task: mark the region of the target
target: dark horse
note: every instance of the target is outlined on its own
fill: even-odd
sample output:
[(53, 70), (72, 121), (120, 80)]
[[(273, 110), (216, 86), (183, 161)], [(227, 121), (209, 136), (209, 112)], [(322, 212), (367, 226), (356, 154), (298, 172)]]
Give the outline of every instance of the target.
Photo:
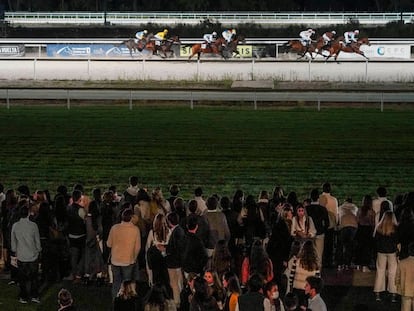
[(131, 56), (132, 58), (132, 52), (137, 52), (137, 51), (141, 52), (145, 47), (149, 41), (150, 41), (153, 36), (153, 34), (151, 33), (147, 35), (147, 36), (145, 39), (139, 40), (132, 38), (122, 41), (120, 45), (125, 45), (129, 50)]
[(189, 57), (189, 60), (195, 55), (197, 54), (197, 59), (199, 60), (202, 53), (207, 54), (219, 54), (225, 59), (232, 57), (233, 53), (239, 54), (237, 50), (237, 45), (245, 40), (243, 35), (236, 35), (228, 44), (223, 38), (219, 38), (213, 43), (209, 45), (205, 43), (200, 43), (192, 45), (191, 49), (191, 53)]
[(291, 52), (295, 52), (300, 56), (298, 59), (304, 58), (306, 54), (309, 54), (312, 60), (314, 58), (313, 56), (313, 52), (315, 52), (315, 43), (313, 42), (307, 46), (304, 46), (301, 40), (295, 39), (294, 40), (290, 40), (282, 46), (285, 49), (285, 53)]
[(172, 50), (172, 46), (175, 44), (180, 44), (180, 40), (178, 35), (175, 35), (167, 39), (159, 45), (157, 45), (155, 39), (151, 40), (145, 45), (145, 49), (153, 51), (153, 55), (159, 55), (163, 58), (171, 57), (174, 55), (174, 51)]
[(340, 52), (352, 53), (356, 53), (362, 56), (366, 59), (368, 60), (368, 59), (360, 49), (361, 45), (366, 45), (370, 46), (370, 44), (369, 39), (365, 37), (363, 38), (358, 39), (357, 42), (354, 42), (349, 45), (346, 45), (343, 41), (343, 36), (332, 42), (330, 49), (329, 47), (329, 56), (327, 56), (326, 60), (333, 56), (336, 62), (337, 61), (338, 63), (337, 58)]

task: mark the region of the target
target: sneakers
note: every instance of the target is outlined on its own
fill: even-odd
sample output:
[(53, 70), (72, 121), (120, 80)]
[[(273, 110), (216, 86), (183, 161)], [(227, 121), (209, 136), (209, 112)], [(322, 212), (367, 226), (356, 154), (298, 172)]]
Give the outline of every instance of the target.
[(31, 302), (39, 304), (40, 303), (40, 299), (37, 297), (33, 297), (31, 300)]
[(13, 280), (10, 281), (6, 284), (10, 285), (14, 285), (17, 283)]
[(368, 266), (363, 266), (362, 268), (362, 272), (367, 273), (367, 272), (371, 272), (371, 271)]
[(19, 298), (18, 302), (22, 304), (26, 304), (29, 302), (27, 300), (23, 298)]
[(382, 300), (380, 294), (381, 293), (375, 293), (376, 298), (376, 302), (381, 302)]

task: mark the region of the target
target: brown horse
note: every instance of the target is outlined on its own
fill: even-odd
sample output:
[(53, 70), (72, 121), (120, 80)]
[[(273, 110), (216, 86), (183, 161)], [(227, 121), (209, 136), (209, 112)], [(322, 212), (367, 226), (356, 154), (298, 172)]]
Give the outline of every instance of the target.
[(330, 49), (329, 47), (329, 57), (328, 55), (325, 61), (326, 61), (331, 57), (333, 56), (335, 60), (339, 63), (337, 60), (337, 58), (340, 52), (352, 53), (356, 53), (362, 56), (366, 59), (368, 60), (368, 59), (360, 49), (361, 45), (366, 45), (370, 46), (370, 44), (369, 39), (365, 37), (363, 38), (358, 39), (357, 42), (354, 42), (349, 45), (346, 45), (343, 40), (345, 39), (341, 37), (332, 42)]
[(213, 43), (209, 45), (205, 43), (192, 45), (191, 49), (191, 53), (189, 57), (189, 60), (195, 55), (197, 54), (197, 60), (199, 60), (202, 53), (207, 54), (218, 54), (222, 56), (222, 58), (227, 59), (232, 57), (234, 53), (239, 54), (237, 50), (238, 44), (245, 41), (245, 37), (242, 35), (235, 35), (232, 39), (228, 44), (223, 37), (219, 38)]
[(315, 42), (310, 42), (312, 43), (308, 46), (304, 46), (301, 40), (295, 39), (294, 40), (290, 40), (282, 46), (285, 49), (285, 53), (292, 52), (292, 51), (297, 53), (300, 57), (298, 59), (304, 58), (306, 54), (309, 54), (312, 60), (314, 58), (313, 56), (313, 52), (315, 52)]
[(147, 35), (147, 36), (145, 39), (139, 40), (132, 38), (122, 41), (120, 45), (125, 45), (129, 50), (131, 57), (133, 57), (132, 54), (132, 52), (137, 52), (137, 51), (141, 52), (145, 47), (148, 42), (150, 41), (153, 36), (153, 34), (151, 33)]
[(240, 43), (244, 43), (245, 41), (245, 36), (243, 35), (237, 35), (233, 37), (233, 38), (229, 43), (224, 46), (223, 53), (223, 57), (226, 59), (230, 58), (235, 54), (239, 56), (240, 56), (238, 51), (237, 48), (238, 44)]
[(197, 54), (197, 60), (200, 60), (201, 53), (208, 54), (219, 54), (224, 58), (223, 53), (222, 55), (223, 49), (224, 44), (225, 46), (225, 42), (223, 38), (218, 38), (216, 41), (210, 44), (204, 43), (199, 43), (192, 45), (191, 49), (191, 53), (189, 57), (190, 61), (192, 57)]
[(156, 40), (151, 40), (145, 45), (145, 49), (153, 51), (153, 55), (159, 55), (163, 58), (171, 57), (174, 55), (174, 51), (172, 50), (172, 46), (175, 44), (180, 44), (180, 40), (178, 34), (167, 39), (159, 45), (156, 44)]

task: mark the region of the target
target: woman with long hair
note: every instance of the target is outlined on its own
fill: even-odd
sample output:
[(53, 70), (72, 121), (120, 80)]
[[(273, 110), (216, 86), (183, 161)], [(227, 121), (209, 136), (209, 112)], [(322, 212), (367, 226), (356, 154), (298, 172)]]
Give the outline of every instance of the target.
[[(376, 271), (376, 275), (374, 288), (374, 292), (376, 296), (376, 301), (381, 301), (381, 292), (385, 291), (386, 287), (392, 298), (392, 302), (396, 302), (396, 295), (397, 291), (395, 283), (395, 278), (398, 264), (397, 259), (397, 246), (398, 242), (397, 233), (397, 222), (394, 213), (391, 211), (386, 211), (382, 217), (375, 230), (374, 235), (375, 243), (377, 251)], [(386, 284), (386, 278), (387, 280), (387, 287)]]
[(220, 311), (216, 301), (213, 297), (209, 295), (208, 285), (206, 280), (200, 277), (194, 278), (194, 293), (190, 303), (190, 311)]
[(97, 277), (97, 274), (105, 271), (105, 267), (101, 250), (98, 241), (97, 236), (102, 237), (102, 224), (100, 219), (98, 201), (91, 201), (88, 208), (88, 212), (85, 218), (86, 230), (86, 243), (84, 255), (84, 272), (87, 277), (91, 280)]
[(209, 295), (213, 297), (216, 301), (220, 310), (222, 310), (224, 301), (224, 289), (221, 280), (218, 275), (218, 274), (215, 270), (211, 269), (207, 269), (204, 273), (204, 278), (207, 282)]
[(237, 306), (238, 298), (241, 294), (242, 293), (239, 280), (237, 276), (234, 272), (226, 272), (223, 276), (222, 281), (223, 279), (223, 286), (225, 290), (225, 299), (223, 309), (223, 311), (235, 311)]
[(362, 266), (362, 272), (369, 272), (369, 265), (373, 257), (373, 239), (372, 234), (374, 231), (375, 217), (375, 213), (372, 207), (372, 199), (371, 195), (365, 195), (362, 201), (362, 205), (357, 213), (358, 227), (355, 239), (357, 244), (356, 251), (356, 259), (355, 261), (358, 266)]
[(146, 245), (146, 249), (147, 269), (150, 286), (156, 284), (164, 286), (168, 289), (168, 293), (171, 293), (168, 271), (165, 258), (166, 252), (166, 246), (168, 243), (170, 236), (170, 229), (169, 229), (166, 217), (163, 213), (158, 213), (155, 217), (153, 223), (153, 229), (149, 232)]
[(221, 279), (224, 273), (231, 270), (232, 266), (232, 257), (229, 249), (227, 244), (225, 240), (219, 240), (216, 244), (215, 249), (214, 247), (212, 258), (211, 257), (210, 265), (208, 265), (210, 269), (214, 269), (217, 273), (220, 279)]
[(287, 269), (286, 274), (288, 278), (288, 292), (293, 292), (299, 297), (300, 305), (304, 305), (306, 303), (305, 294), (304, 290), (306, 282), (306, 278), (309, 276), (320, 276), (320, 268), (318, 264), (318, 257), (312, 240), (305, 241), (300, 250), (298, 255), (293, 257), (289, 260)]
[(260, 275), (264, 280), (266, 282), (271, 281), (274, 276), (273, 269), (273, 265), (267, 253), (263, 247), (261, 240), (255, 240), (251, 248), (250, 256), (246, 256), (243, 261), (242, 265), (241, 278), (241, 285), (246, 286), (249, 279), (251, 275), (255, 273)]
[(296, 214), (292, 220), (291, 234), (294, 238), (299, 240), (303, 242), (310, 239), (314, 238), (316, 234), (316, 229), (313, 221), (311, 217), (307, 215), (305, 208), (302, 204), (297, 204)]

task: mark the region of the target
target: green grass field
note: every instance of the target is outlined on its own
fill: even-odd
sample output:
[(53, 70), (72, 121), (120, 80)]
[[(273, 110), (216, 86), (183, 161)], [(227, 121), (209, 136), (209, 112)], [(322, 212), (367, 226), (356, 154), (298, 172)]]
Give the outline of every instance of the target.
[(376, 109), (352, 109), (328, 108), (321, 111), (299, 108), (286, 110), (266, 109), (257, 111), (236, 106), (231, 108), (215, 107), (190, 109), (186, 107), (136, 107), (131, 111), (125, 106), (112, 107), (75, 106), (70, 110), (60, 107), (13, 106), (9, 111), (3, 106), (0, 110), (0, 182), (8, 188), (27, 183), (31, 190), (50, 188), (52, 195), (58, 185), (64, 184), (71, 188), (74, 183), (82, 182), (88, 191), (97, 186), (104, 187), (114, 184), (122, 191), (126, 187), (129, 175), (138, 175), (143, 185), (150, 189), (160, 185), (166, 194), (170, 183), (179, 183), (185, 199), (189, 198), (195, 187), (201, 185), (206, 195), (215, 193), (232, 196), (235, 190), (239, 188), (255, 196), (263, 189), (271, 191), (275, 185), (282, 185), (286, 192), (296, 191), (303, 199), (313, 187), (320, 187), (325, 180), (333, 184), (333, 192), (341, 202), (349, 195), (358, 203), (364, 194), (375, 194), (375, 189), (380, 185), (386, 186), (391, 196), (414, 189), (414, 111), (388, 110), (382, 113)]

